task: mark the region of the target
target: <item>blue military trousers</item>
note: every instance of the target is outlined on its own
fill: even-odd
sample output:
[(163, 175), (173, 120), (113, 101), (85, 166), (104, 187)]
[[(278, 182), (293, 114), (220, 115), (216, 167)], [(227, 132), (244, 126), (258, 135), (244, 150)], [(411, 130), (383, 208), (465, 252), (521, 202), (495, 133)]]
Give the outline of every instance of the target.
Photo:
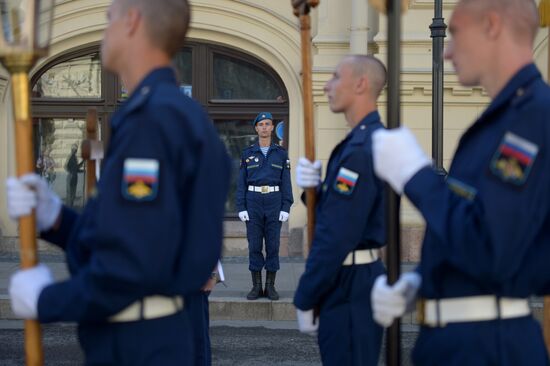
[(202, 292), (202, 291), (185, 297), (185, 304), (192, 329), (193, 335), (193, 344), (195, 355), (194, 366), (211, 366), (211, 346), (209, 332), (209, 315), (208, 300), (209, 292)]
[(501, 320), (457, 323), (452, 323), (440, 328), (422, 327), (413, 352), (412, 357), (414, 365), (431, 366), (439, 365), (452, 366), (516, 366), (520, 365), (541, 366), (549, 365), (549, 362), (540, 326), (532, 316)]
[(85, 355), (85, 366), (154, 366), (163, 365), (194, 366), (194, 353), (192, 345), (192, 333), (187, 312), (183, 310), (173, 315), (155, 319), (127, 322), (109, 323), (79, 324), (78, 335), (80, 343)]
[[(280, 267), (279, 260), (280, 232), (282, 223), (278, 220), (282, 205), (282, 199), (281, 192), (274, 192), (266, 194), (248, 191), (246, 195), (246, 203), (250, 221), (246, 221), (249, 255), (249, 271), (260, 271), (265, 267), (267, 271), (277, 272)], [(265, 239), (265, 259), (262, 252), (263, 244)]]
[(320, 308), (318, 340), (323, 366), (355, 366), (359, 365), (370, 366), (377, 366), (382, 342), (383, 328), (373, 321), (370, 297), (371, 290), (376, 278), (385, 272), (384, 264), (379, 260), (374, 263), (342, 267), (337, 278), (330, 291), (323, 300)]

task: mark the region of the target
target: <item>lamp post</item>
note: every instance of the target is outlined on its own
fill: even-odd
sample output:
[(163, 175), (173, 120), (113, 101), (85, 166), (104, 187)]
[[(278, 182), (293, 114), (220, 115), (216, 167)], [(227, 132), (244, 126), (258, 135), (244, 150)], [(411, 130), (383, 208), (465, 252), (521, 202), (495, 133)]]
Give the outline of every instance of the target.
[[(28, 73), (39, 58), (47, 54), (50, 39), (54, 0), (0, 0), (0, 61), (11, 75), (16, 144), (17, 175), (20, 176), (34, 171), (34, 159), (32, 145), (32, 120), (30, 108), (30, 89)], [(36, 229), (34, 213), (20, 219), (19, 224), (21, 268), (27, 268), (35, 266), (37, 262)], [(33, 320), (25, 320), (25, 345), (26, 365), (31, 366), (43, 365), (43, 356), (41, 342), (41, 331), (39, 323)]]
[(443, 167), (443, 88), (444, 66), (443, 54), (444, 42), (447, 27), (442, 16), (442, 0), (435, 0), (434, 9), (434, 15), (433, 22), (430, 26), (432, 42), (432, 134), (432, 155), (437, 173), (442, 175), (446, 175), (446, 171)]

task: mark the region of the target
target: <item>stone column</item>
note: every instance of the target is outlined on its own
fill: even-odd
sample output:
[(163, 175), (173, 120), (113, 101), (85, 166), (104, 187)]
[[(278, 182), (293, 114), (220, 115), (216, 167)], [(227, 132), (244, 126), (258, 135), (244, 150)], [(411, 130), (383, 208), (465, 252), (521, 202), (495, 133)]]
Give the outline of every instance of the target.
[(368, 33), (369, 29), (368, 24), (368, 17), (369, 9), (368, 2), (364, 0), (352, 0), (351, 18), (350, 37), (350, 53), (355, 54), (367, 54), (368, 50)]

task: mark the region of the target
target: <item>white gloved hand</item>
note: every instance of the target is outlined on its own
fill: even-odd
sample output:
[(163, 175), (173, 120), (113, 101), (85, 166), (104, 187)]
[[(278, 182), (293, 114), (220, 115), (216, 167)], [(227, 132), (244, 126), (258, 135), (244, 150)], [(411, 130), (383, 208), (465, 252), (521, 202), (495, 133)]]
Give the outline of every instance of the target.
[(320, 184), (321, 180), (321, 173), (322, 165), (321, 161), (317, 160), (312, 163), (306, 157), (301, 157), (298, 162), (296, 169), (296, 181), (298, 186), (302, 188), (312, 188), (316, 187)]
[(249, 221), (249, 216), (247, 211), (242, 211), (238, 213), (238, 215), (241, 221), (244, 222)]
[(11, 276), (9, 290), (12, 310), (16, 316), (26, 319), (37, 319), (37, 308), (39, 296), (44, 287), (54, 282), (50, 269), (44, 263), (30, 269), (18, 270)]
[(300, 332), (311, 335), (316, 337), (319, 325), (319, 319), (314, 317), (314, 313), (313, 309), (311, 310), (303, 311), (299, 309), (295, 309), (297, 310), (297, 317), (298, 325)]
[(407, 127), (402, 127), (391, 130), (380, 129), (374, 132), (372, 137), (373, 143), (373, 151), (374, 169), (377, 176), (383, 180), (387, 181), (397, 194), (402, 194), (405, 185), (419, 170), (431, 164), (431, 160), (422, 150), (412, 132)]
[(288, 213), (284, 211), (280, 211), (279, 221), (284, 222), (286, 222), (287, 221), (289, 217), (289, 213)]
[(6, 189), (8, 212), (11, 219), (16, 220), (31, 213), (32, 209), (36, 208), (36, 214), (37, 228), (41, 231), (46, 231), (52, 228), (56, 221), (60, 213), (62, 205), (59, 198), (49, 187), (46, 181), (35, 173), (25, 175), (20, 178), (9, 177), (6, 181)]
[(404, 315), (406, 312), (414, 310), (416, 295), (421, 284), (421, 278), (419, 274), (415, 272), (408, 272), (400, 276), (395, 284), (391, 286), (387, 284), (387, 275), (380, 275), (375, 282), (371, 294), (371, 301), (374, 320), (379, 324), (385, 327), (389, 327), (395, 319)]

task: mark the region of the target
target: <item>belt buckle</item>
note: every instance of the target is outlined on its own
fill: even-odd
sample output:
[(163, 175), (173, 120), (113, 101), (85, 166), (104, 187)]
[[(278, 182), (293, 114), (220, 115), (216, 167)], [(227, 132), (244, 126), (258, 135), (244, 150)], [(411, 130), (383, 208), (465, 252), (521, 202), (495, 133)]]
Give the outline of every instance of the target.
[(261, 193), (264, 194), (269, 193), (269, 186), (261, 186)]
[(425, 300), (422, 298), (418, 298), (416, 304), (416, 314), (417, 322), (420, 326), (425, 324)]

